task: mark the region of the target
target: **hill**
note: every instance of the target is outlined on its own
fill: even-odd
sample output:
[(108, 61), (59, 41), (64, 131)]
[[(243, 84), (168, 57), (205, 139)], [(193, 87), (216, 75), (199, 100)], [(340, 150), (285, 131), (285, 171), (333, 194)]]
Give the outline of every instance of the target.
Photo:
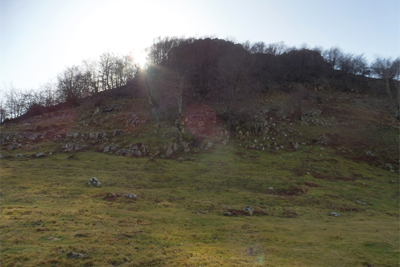
[[(385, 99), (355, 91), (345, 92), (320, 87), (315, 90), (310, 84), (289, 82), (284, 86), (287, 90), (264, 90), (247, 98), (225, 98), (223, 102), (200, 91), (185, 98), (180, 113), (177, 105), (169, 106), (162, 94), (146, 94), (155, 80), (139, 76), (135, 81), (117, 89), (105, 91), (82, 99), (77, 105), (61, 105), (51, 110), (42, 110), (1, 125), (1, 263), (5, 266), (286, 266), (394, 266), (399, 263), (399, 185), (398, 122), (393, 115), (393, 105)], [(87, 185), (92, 176), (102, 182), (100, 187)]]

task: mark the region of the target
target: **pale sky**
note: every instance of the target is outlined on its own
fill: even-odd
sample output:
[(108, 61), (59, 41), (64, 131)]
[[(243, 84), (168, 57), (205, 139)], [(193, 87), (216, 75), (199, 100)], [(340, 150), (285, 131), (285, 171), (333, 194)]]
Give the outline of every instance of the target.
[(4, 84), (8, 85), (12, 83), (18, 89), (34, 89), (53, 79), (68, 66), (78, 65), (85, 59), (97, 59), (104, 52), (110, 51), (120, 54), (126, 54), (133, 50), (137, 53), (152, 44), (153, 38), (160, 36), (214, 36), (220, 38), (233, 37), (239, 43), (247, 40), (251, 42), (262, 41), (269, 43), (284, 41), (287, 45), (298, 46), (306, 42), (310, 47), (321, 46), (325, 49), (338, 45), (346, 53), (364, 54), (371, 61), (375, 55), (395, 58), (400, 55), (400, 0), (249, 0), (245, 1), (227, 0), (133, 0), (129, 1), (121, 0), (1, 0), (1, 55), (0, 89), (4, 90)]

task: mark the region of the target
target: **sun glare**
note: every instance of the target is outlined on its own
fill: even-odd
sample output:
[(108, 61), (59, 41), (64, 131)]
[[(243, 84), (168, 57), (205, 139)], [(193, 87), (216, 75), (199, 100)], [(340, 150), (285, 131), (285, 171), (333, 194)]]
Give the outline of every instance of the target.
[(136, 63), (141, 67), (139, 68), (143, 68), (145, 67), (147, 63), (146, 55), (143, 51), (139, 51), (134, 53), (134, 59), (135, 63)]

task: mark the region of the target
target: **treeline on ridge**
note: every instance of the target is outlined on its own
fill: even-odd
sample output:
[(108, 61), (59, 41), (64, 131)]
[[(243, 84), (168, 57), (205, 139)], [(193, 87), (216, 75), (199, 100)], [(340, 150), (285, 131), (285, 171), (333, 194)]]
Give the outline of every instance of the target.
[(346, 54), (337, 46), (326, 50), (320, 48), (310, 48), (305, 45), (299, 48), (286, 46), (283, 42), (270, 44), (259, 42), (252, 44), (248, 42), (239, 44), (229, 40), (205, 38), (194, 38), (160, 37), (146, 50), (148, 61), (146, 67), (140, 67), (131, 55), (121, 56), (108, 52), (101, 55), (98, 60), (86, 60), (79, 66), (68, 67), (58, 75), (55, 83), (47, 83), (41, 90), (26, 92), (15, 90), (8, 90), (5, 101), (1, 103), (1, 120), (18, 118), (24, 114), (34, 115), (54, 109), (58, 106), (79, 105), (84, 98), (96, 96), (100, 93), (117, 91), (132, 95), (143, 95), (156, 113), (181, 114), (186, 105), (196, 103), (205, 103), (218, 106), (221, 115), (229, 117), (240, 109), (250, 105), (253, 100), (261, 93), (279, 91), (301, 94), (300, 90), (337, 90), (385, 96), (391, 101), (399, 96), (400, 58), (394, 59), (377, 57), (370, 65), (363, 55)]

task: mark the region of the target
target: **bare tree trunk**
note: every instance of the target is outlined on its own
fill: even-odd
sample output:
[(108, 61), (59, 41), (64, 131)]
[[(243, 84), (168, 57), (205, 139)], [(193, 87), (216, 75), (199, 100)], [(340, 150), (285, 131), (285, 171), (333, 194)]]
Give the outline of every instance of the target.
[(385, 79), (386, 83), (386, 88), (388, 96), (390, 100), (392, 99), (392, 95), (389, 84), (389, 79), (387, 78)]

